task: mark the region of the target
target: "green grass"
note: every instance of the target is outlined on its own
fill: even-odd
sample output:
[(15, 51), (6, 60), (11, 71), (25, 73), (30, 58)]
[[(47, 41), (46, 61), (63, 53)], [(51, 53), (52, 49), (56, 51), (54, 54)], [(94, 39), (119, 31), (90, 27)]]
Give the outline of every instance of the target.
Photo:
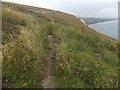
[[(22, 6), (14, 4), (6, 5), (8, 4), (3, 4), (3, 28), (2, 35), (3, 39), (2, 43), (3, 47), (3, 78), (7, 78), (13, 85), (13, 87), (22, 87), (20, 88), (26, 87), (35, 88), (42, 87), (42, 83), (43, 77), (45, 73), (46, 60), (47, 56), (46, 53), (48, 50), (48, 43), (47, 39), (49, 34), (53, 35), (55, 40), (53, 51), (54, 55), (52, 58), (52, 69), (55, 86), (57, 88), (112, 88), (117, 87), (118, 83), (118, 74), (117, 70), (118, 64), (118, 60), (117, 51), (118, 47), (117, 42), (113, 40), (100, 34), (95, 32), (83, 25), (79, 22), (72, 16), (64, 14), (64, 17), (58, 17), (58, 13), (53, 13), (55, 14), (53, 18), (54, 23), (50, 20), (52, 15), (45, 14), (43, 19), (43, 14), (31, 12), (24, 9), (29, 7), (25, 6)], [(32, 9), (37, 9), (36, 7)]]
[[(117, 77), (118, 79), (117, 70), (117, 58), (113, 52), (111, 52), (111, 50), (105, 46), (101, 47), (96, 45), (96, 43), (101, 43), (102, 41), (96, 36), (94, 36), (81, 30), (78, 30), (74, 28), (70, 27), (63, 27), (62, 25), (60, 26), (64, 28), (59, 29), (58, 27), (57, 31), (54, 31), (54, 35), (56, 35), (56, 39), (57, 43), (55, 58), (56, 57), (53, 62), (54, 62), (54, 72), (56, 84), (56, 87), (60, 87), (65, 88), (65, 87), (76, 88), (81, 87), (86, 88), (86, 87), (90, 88), (91, 87), (98, 88), (103, 87), (101, 88), (106, 88), (117, 87)], [(103, 51), (107, 50), (107, 52), (106, 53)], [(101, 49), (101, 51), (97, 51), (100, 49)]]
[[(44, 31), (43, 31), (41, 26), (38, 22), (37, 19), (32, 16), (19, 12), (12, 10), (13, 11), (6, 14), (8, 15), (3, 16), (3, 54), (4, 58), (3, 59), (3, 77), (8, 79), (9, 80), (13, 83), (14, 87), (42, 87), (41, 85), (42, 81), (41, 83), (44, 73), (44, 68), (45, 52), (45, 46)], [(19, 17), (12, 17), (11, 19), (11, 14), (13, 14), (15, 16), (21, 16), (17, 13), (20, 13), (24, 15), (23, 19), (22, 17), (22, 16), (18, 18)], [(23, 27), (22, 23), (21, 22), (24, 18), (26, 22), (26, 27)], [(3, 14), (4, 12), (6, 13), (7, 11), (3, 9)], [(9, 21), (6, 19), (10, 19)], [(32, 17), (33, 19), (33, 20), (31, 19)]]

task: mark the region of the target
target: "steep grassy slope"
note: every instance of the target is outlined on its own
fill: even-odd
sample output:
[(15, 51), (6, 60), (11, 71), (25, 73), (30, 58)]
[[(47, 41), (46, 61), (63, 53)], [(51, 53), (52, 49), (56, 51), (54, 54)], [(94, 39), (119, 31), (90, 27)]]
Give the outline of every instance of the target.
[[(117, 71), (117, 56), (114, 51), (115, 51), (115, 47), (110, 44), (107, 44), (107, 41), (102, 41), (101, 42), (100, 37), (94, 36), (81, 30), (70, 27), (63, 27), (65, 28), (61, 28), (57, 31), (55, 31), (56, 38), (57, 42), (55, 58), (54, 63), (54, 73), (57, 87), (65, 87), (74, 88), (78, 87), (81, 88), (88, 87), (86, 88), (95, 87), (117, 87), (117, 78), (118, 80)], [(106, 46), (107, 45), (109, 46)]]
[[(45, 58), (45, 52), (44, 47), (45, 49), (44, 33), (45, 32), (41, 33), (43, 29), (41, 29), (41, 24), (37, 23), (35, 18), (26, 14), (21, 13), (8, 8), (5, 8), (4, 6), (3, 11), (3, 57), (4, 55), (3, 62), (3, 77), (6, 78), (16, 85), (14, 86), (17, 87), (36, 87), (40, 86), (40, 81), (42, 80), (43, 72), (43, 66)], [(22, 23), (25, 21), (25, 24)]]
[(74, 16), (60, 12), (45, 9), (9, 3), (3, 3), (3, 20), (2, 25), (3, 23), (3, 29), (2, 33), (3, 41), (2, 43), (3, 47), (3, 81), (7, 79), (12, 85), (11, 87), (32, 87), (30, 88), (39, 87), (43, 88), (42, 81), (45, 73), (45, 69), (47, 56), (46, 54), (50, 48), (48, 46), (48, 35), (53, 35), (55, 41), (54, 45), (53, 50), (52, 65), (52, 75), (54, 80), (55, 87), (69, 87), (73, 88), (73, 87), (77, 88), (98, 87), (105, 87), (109, 88), (113, 87), (117, 87), (118, 83), (118, 76), (117, 69), (118, 65), (117, 46), (117, 41), (114, 40), (94, 31), (85, 25), (81, 22)]

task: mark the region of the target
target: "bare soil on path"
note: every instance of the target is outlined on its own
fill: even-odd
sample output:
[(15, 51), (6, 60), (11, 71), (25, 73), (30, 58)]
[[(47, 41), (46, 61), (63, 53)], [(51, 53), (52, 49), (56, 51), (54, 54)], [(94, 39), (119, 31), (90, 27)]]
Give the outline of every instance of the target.
[(54, 43), (54, 39), (53, 35), (48, 35), (48, 44), (47, 57), (46, 63), (45, 74), (43, 80), (43, 88), (56, 88), (54, 86), (52, 74), (52, 68), (51, 70), (52, 66), (52, 59), (51, 59), (53, 56), (53, 49)]

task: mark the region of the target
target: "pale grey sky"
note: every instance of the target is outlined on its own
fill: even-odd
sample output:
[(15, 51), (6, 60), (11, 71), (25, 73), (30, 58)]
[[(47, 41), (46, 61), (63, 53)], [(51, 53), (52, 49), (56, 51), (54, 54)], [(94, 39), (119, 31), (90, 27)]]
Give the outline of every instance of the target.
[(51, 9), (57, 10), (69, 13), (77, 16), (88, 17), (102, 17), (113, 18), (117, 18), (118, 16), (118, 1), (120, 0), (2, 0), (5, 1), (12, 2), (22, 4), (34, 6), (46, 8)]

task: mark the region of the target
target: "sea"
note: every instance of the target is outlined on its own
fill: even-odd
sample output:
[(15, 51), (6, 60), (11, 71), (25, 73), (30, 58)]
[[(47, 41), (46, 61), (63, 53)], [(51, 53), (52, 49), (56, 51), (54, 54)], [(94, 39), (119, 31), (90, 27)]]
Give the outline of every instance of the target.
[[(88, 25), (88, 26), (96, 31), (101, 33), (112, 38), (116, 39), (116, 40), (120, 41), (120, 40), (118, 40), (118, 20), (114, 20), (112, 21), (108, 21), (94, 24)], [(119, 33), (119, 35), (120, 35), (120, 34)]]

